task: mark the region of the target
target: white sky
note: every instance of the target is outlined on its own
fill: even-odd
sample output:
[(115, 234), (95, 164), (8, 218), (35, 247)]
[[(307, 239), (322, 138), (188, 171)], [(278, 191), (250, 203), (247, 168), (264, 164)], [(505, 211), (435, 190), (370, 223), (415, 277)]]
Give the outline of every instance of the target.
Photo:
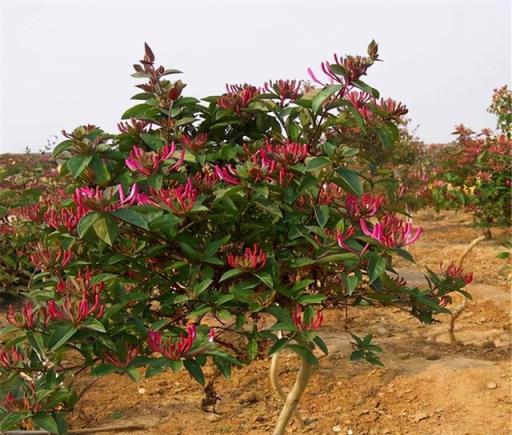
[(35, 150), (41, 148), (52, 134), (91, 122), (113, 132), (122, 112), (131, 105), (129, 97), (136, 93), (131, 65), (142, 56), (144, 40), (151, 45), (160, 64), (185, 71), (181, 78), (188, 83), (187, 94), (199, 97), (221, 93), (226, 82), (250, 82), (258, 86), (268, 79), (291, 78), (305, 79), (307, 66), (317, 70), (321, 61), (331, 58), (334, 52), (341, 54), (364, 54), (368, 42), (374, 37), (379, 44), (382, 62), (372, 68), (365, 80), (386, 95), (407, 103), (414, 126), (419, 123), (418, 135), (427, 142), (449, 141), (454, 124), (462, 122), (474, 129), (494, 126), (494, 120), (486, 111), (493, 88), (511, 82), (511, 2), (507, 0), (407, 0), (213, 1), (127, 1), (115, 0), (93, 1), (46, 1), (0, 0), (1, 33), (0, 56), (0, 152), (21, 152), (28, 146)]

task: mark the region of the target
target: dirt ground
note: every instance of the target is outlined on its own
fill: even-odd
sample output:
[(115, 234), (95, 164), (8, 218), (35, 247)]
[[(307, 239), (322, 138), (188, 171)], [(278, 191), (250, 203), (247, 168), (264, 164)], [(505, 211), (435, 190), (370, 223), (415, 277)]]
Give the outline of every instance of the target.
[[(468, 289), (475, 297), (457, 323), (458, 346), (449, 345), (446, 330), (447, 317), (441, 318), (441, 323), (425, 326), (396, 309), (353, 309), (349, 311), (349, 324), (354, 333), (371, 331), (385, 351), (382, 357), (385, 368), (376, 368), (365, 363), (353, 363), (348, 360), (351, 350), (348, 337), (343, 328), (343, 315), (338, 312), (328, 312), (321, 334), (330, 348), (330, 354), (323, 358), (310, 383), (299, 409), (305, 422), (301, 429), (293, 422), (288, 433), (305, 434), (437, 434), (503, 435), (512, 433), (512, 407), (510, 264), (495, 257), (501, 250), (499, 240), (507, 236), (506, 232), (496, 230), (494, 239), (479, 244), (465, 262), (465, 269), (474, 271), (475, 279)], [(145, 424), (147, 429), (122, 433), (154, 435), (270, 434), (281, 405), (272, 394), (268, 379), (268, 361), (258, 361), (250, 366), (235, 370), (231, 379), (218, 381), (215, 388), (222, 399), (217, 408), (218, 414), (202, 412), (200, 405), (203, 395), (201, 387), (184, 372), (177, 374), (165, 373), (135, 384), (127, 378), (116, 375), (104, 377), (86, 393), (71, 420), (74, 428), (130, 423)], [(468, 242), (479, 235), (479, 231), (471, 227), (469, 217), (465, 214), (421, 212), (414, 221), (425, 228), (424, 236), (411, 250), (418, 263), (414, 266), (399, 263), (407, 280), (419, 280), (418, 272), (425, 266), (437, 269), (441, 260), (456, 260)], [(280, 379), (285, 388), (291, 384), (295, 375), (297, 360), (293, 354), (285, 354), (281, 363)]]

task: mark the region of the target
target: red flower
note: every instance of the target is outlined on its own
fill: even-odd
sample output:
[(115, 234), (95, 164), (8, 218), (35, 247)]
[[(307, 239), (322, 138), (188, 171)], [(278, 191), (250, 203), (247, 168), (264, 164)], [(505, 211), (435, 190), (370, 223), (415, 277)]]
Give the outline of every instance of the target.
[(317, 311), (315, 317), (311, 319), (309, 323), (304, 320), (304, 314), (301, 305), (297, 305), (295, 309), (292, 312), (292, 320), (294, 324), (299, 331), (306, 331), (317, 330), (322, 325), (323, 321), (323, 315), (321, 311)]
[(373, 216), (378, 213), (384, 202), (384, 197), (380, 196), (374, 196), (370, 193), (366, 193), (359, 197), (353, 194), (347, 193), (345, 199), (345, 207), (348, 215), (353, 219), (358, 219), (362, 217), (369, 217)]
[(276, 161), (282, 164), (288, 165), (289, 164), (291, 165), (299, 163), (303, 161), (308, 157), (309, 153), (307, 144), (301, 144), (297, 143), (287, 140), (281, 145), (271, 145), (268, 141), (266, 144), (266, 149)]
[(414, 228), (411, 223), (406, 223), (393, 215), (385, 215), (380, 221), (373, 225), (371, 231), (364, 219), (360, 219), (361, 228), (364, 234), (378, 241), (385, 246), (389, 248), (399, 248), (416, 242), (419, 238), (422, 232), (422, 228)]
[(227, 263), (233, 268), (237, 268), (246, 271), (254, 271), (258, 270), (262, 268), (266, 265), (266, 253), (255, 243), (252, 248), (246, 248), (243, 254), (237, 256), (232, 254), (227, 256)]
[[(28, 302), (23, 305), (21, 312), (15, 312), (13, 305), (9, 305), (8, 310), (6, 316), (6, 320), (11, 324), (15, 326), (20, 329), (32, 329), (36, 326), (40, 316), (40, 311), (35, 311), (32, 303)], [(46, 317), (44, 321), (46, 324)]]
[(246, 108), (255, 97), (260, 94), (260, 90), (252, 85), (245, 84), (243, 85), (226, 85), (227, 93), (221, 96), (217, 101), (217, 105), (222, 108), (228, 110), (232, 110), (237, 113), (240, 114), (243, 108)]
[(178, 360), (184, 357), (191, 349), (196, 337), (196, 326), (193, 324), (187, 326), (186, 331), (187, 335), (180, 333), (178, 341), (172, 343), (171, 339), (164, 340), (159, 331), (148, 331), (148, 344), (150, 349), (154, 352), (159, 353), (166, 358), (172, 360)]
[(460, 267), (455, 266), (452, 262), (445, 270), (441, 262), (440, 268), (442, 272), (446, 278), (450, 278), (456, 280), (463, 280), (466, 285), (471, 283), (473, 280), (473, 272), (464, 273), (464, 270)]
[(209, 136), (205, 133), (201, 133), (199, 134), (193, 138), (187, 135), (183, 135), (182, 139), (182, 143), (184, 147), (194, 153), (196, 153), (200, 151), (204, 146), (207, 141), (208, 137)]
[(124, 358), (122, 358), (116, 353), (108, 351), (103, 354), (104, 360), (118, 368), (124, 368), (128, 366), (135, 358), (139, 353), (138, 347), (134, 345), (130, 345), (127, 349)]
[(165, 189), (161, 189), (157, 191), (152, 191), (152, 198), (145, 201), (145, 203), (158, 206), (159, 202), (165, 204), (175, 215), (184, 215), (192, 210), (198, 195), (198, 191), (193, 186), (190, 177), (185, 184), (174, 188)]
[(44, 271), (53, 270), (57, 268), (65, 268), (71, 261), (73, 253), (71, 249), (64, 250), (59, 247), (47, 248), (40, 242), (34, 246), (35, 252), (30, 256), (30, 260), (36, 268)]
[(63, 227), (70, 231), (74, 230), (80, 220), (84, 216), (85, 210), (76, 208), (78, 209), (63, 208), (58, 211), (54, 208), (49, 208), (44, 215), (44, 222), (49, 226), (58, 230)]
[(19, 207), (12, 210), (12, 214), (16, 216), (31, 222), (40, 223), (42, 222), (41, 215), (41, 208), (40, 204), (33, 204), (25, 206)]
[(0, 366), (4, 368), (10, 368), (18, 366), (23, 359), (23, 354), (19, 353), (16, 348), (12, 348), (8, 349), (0, 349)]
[(48, 301), (47, 305), (48, 315), (51, 320), (62, 321), (69, 321), (74, 324), (77, 325), (90, 316), (99, 319), (104, 315), (105, 306), (100, 303), (100, 295), (98, 294), (94, 295), (93, 303), (90, 303), (87, 297), (88, 296), (85, 291), (81, 300), (77, 300), (70, 295), (65, 296), (63, 303), (58, 305), (55, 300)]
[(283, 106), (286, 99), (294, 101), (300, 96), (301, 92), (301, 81), (293, 80), (279, 80), (275, 82), (270, 81), (265, 83), (264, 88), (266, 92), (273, 94), (279, 97), (281, 106)]
[(94, 284), (90, 283), (93, 277), (91, 270), (86, 270), (85, 272), (81, 271), (74, 277), (69, 277), (65, 279), (60, 279), (56, 286), (56, 289), (59, 294), (68, 294), (81, 295), (85, 293), (94, 295), (101, 294), (105, 287), (105, 283), (102, 281)]

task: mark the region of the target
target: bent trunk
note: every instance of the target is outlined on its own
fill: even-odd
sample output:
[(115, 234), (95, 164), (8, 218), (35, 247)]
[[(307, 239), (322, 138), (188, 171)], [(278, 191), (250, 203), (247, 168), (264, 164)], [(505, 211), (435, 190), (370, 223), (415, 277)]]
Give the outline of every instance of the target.
[(313, 366), (302, 358), (301, 359), (301, 364), (294, 384), (286, 399), (285, 403), (278, 418), (273, 434), (274, 435), (284, 435), (289, 422), (299, 403), (301, 397), (305, 390), (313, 370)]
[[(272, 388), (274, 392), (283, 403), (285, 403), (287, 398), (286, 395), (280, 386), (278, 380), (278, 374), (279, 360), (281, 353), (277, 352), (271, 357), (271, 361), (269, 374), (270, 382)], [(303, 423), (302, 419), (298, 410), (296, 410), (294, 416), (296, 422), (300, 429), (303, 427)]]
[[(459, 318), (466, 307), (466, 299), (464, 298), (462, 302), (459, 306), (454, 309), (450, 317), (448, 332), (451, 345), (457, 343), (454, 332), (455, 326), (455, 321)], [(490, 229), (482, 235), (473, 240), (467, 247), (463, 254), (460, 257), (458, 263), (458, 267), (462, 268), (465, 259), (479, 243), (480, 243), (491, 238)]]

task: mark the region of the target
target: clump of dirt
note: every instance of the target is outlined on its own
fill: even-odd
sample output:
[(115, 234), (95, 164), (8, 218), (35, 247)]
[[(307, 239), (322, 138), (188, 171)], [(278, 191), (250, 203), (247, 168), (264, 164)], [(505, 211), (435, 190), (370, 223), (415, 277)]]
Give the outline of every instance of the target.
[[(503, 230), (495, 230), (496, 239), (487, 241), (478, 246), (466, 260), (465, 269), (474, 271), (475, 279), (468, 289), (475, 297), (457, 323), (457, 338), (463, 343), (456, 346), (448, 344), (446, 315), (438, 324), (425, 326), (396, 308), (364, 309), (349, 309), (347, 320), (341, 311), (329, 311), (321, 334), (329, 346), (330, 354), (322, 358), (320, 366), (314, 374), (299, 409), (305, 420), (302, 429), (293, 422), (288, 432), (300, 434), (436, 434), (479, 435), (512, 433), (512, 396), (510, 290), (507, 280), (509, 264), (495, 257), (502, 249), (498, 240), (507, 233)], [(268, 379), (268, 361), (258, 361), (250, 366), (236, 369), (229, 380), (219, 379), (215, 388), (222, 400), (217, 406), (218, 415), (201, 410), (202, 388), (185, 373), (164, 373), (136, 384), (124, 377), (112, 375), (102, 378), (86, 393), (72, 417), (72, 427), (88, 427), (118, 423), (144, 422), (149, 426), (147, 430), (129, 433), (151, 435), (270, 434), (281, 405), (272, 394)], [(424, 237), (410, 250), (417, 261), (417, 265), (398, 263), (413, 278), (425, 266), (436, 270), (442, 260), (446, 264), (457, 259), (469, 242), (479, 235), (479, 230), (471, 227), (469, 217), (465, 214), (422, 212), (414, 221), (425, 228)], [(351, 363), (348, 358), (351, 351), (350, 340), (345, 331), (345, 320), (354, 332), (371, 332), (385, 351), (382, 356), (385, 368), (376, 368), (364, 363)], [(280, 381), (286, 387), (293, 382), (298, 362), (293, 354), (284, 354), (281, 362)]]

